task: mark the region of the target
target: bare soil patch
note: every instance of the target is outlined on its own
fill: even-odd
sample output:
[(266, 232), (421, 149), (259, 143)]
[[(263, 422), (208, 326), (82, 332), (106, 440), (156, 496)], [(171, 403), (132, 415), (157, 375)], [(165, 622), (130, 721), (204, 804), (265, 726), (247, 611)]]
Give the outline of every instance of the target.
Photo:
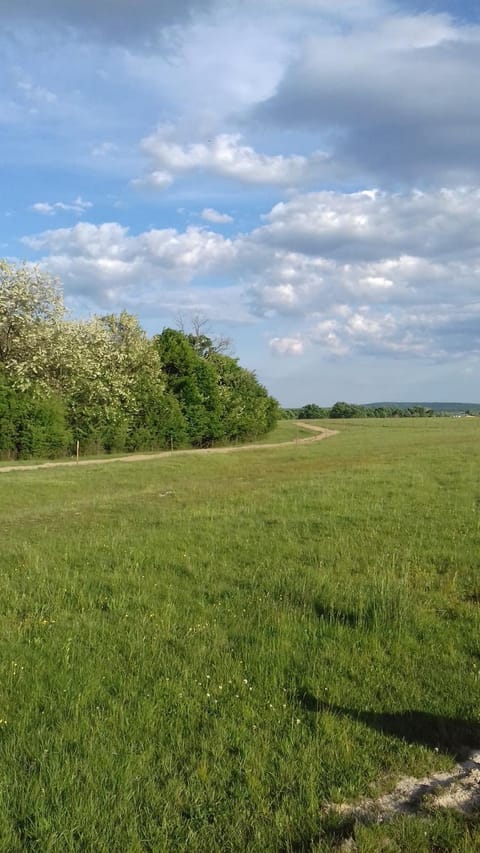
[(480, 750), (472, 752), (466, 761), (457, 764), (451, 772), (440, 772), (424, 778), (406, 777), (400, 780), (392, 792), (377, 798), (366, 798), (353, 804), (345, 803), (327, 806), (326, 812), (337, 814), (349, 821), (357, 821), (361, 823), (382, 823), (402, 815), (426, 815), (440, 809), (451, 809), (463, 814), (470, 814), (480, 808)]

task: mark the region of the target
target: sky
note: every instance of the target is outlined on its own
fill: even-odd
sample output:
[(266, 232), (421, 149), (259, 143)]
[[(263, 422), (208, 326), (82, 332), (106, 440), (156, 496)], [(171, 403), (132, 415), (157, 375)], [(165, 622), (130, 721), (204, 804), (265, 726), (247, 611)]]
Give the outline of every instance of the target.
[(241, 364), (252, 369), (283, 406), (386, 400), (479, 402), (480, 339), (480, 14), (474, 2), (402, 0), (123, 0), (0, 0), (0, 128), (1, 218), (0, 255), (10, 260), (34, 262), (63, 282), (66, 303), (75, 317), (126, 311), (136, 314), (149, 335), (205, 317), (212, 335), (229, 336)]

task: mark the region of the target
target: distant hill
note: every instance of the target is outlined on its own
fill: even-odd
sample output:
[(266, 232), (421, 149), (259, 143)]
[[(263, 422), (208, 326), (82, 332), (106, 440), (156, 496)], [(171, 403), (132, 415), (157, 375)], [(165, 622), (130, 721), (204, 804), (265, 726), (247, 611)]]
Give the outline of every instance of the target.
[(473, 412), (480, 412), (480, 403), (439, 402), (376, 402), (364, 404), (364, 408), (375, 408), (386, 407), (391, 408), (406, 409), (418, 406), (438, 412), (440, 411), (445, 412), (459, 413), (468, 411)]

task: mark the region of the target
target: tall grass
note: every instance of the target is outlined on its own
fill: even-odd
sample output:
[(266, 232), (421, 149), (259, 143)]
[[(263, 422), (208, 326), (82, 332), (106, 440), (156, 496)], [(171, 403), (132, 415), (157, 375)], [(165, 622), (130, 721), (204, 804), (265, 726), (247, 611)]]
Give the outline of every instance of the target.
[[(343, 830), (324, 814), (325, 805), (387, 786), (404, 773), (419, 775), (450, 766), (465, 738), (480, 723), (479, 560), (479, 424), (477, 420), (339, 423), (340, 435), (323, 443), (223, 456), (170, 457), (139, 464), (1, 474), (2, 526), (0, 612), (0, 849), (11, 851), (233, 851), (330, 850)], [(476, 849), (480, 836), (474, 826), (434, 816), (426, 827), (418, 822), (381, 829), (354, 829), (361, 850), (382, 849), (386, 836), (400, 850), (403, 838), (434, 839), (439, 849)]]

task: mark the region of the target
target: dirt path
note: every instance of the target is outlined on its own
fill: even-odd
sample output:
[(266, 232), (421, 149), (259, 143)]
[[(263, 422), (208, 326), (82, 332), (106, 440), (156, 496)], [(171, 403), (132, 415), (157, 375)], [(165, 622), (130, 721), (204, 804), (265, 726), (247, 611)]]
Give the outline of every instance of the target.
[(302, 423), (297, 424), (302, 428), (312, 431), (315, 435), (305, 438), (299, 438), (288, 442), (266, 443), (256, 443), (245, 445), (214, 448), (178, 450), (172, 451), (163, 451), (145, 454), (131, 454), (127, 456), (100, 458), (102, 459), (88, 459), (77, 461), (50, 462), (27, 465), (18, 464), (0, 467), (0, 474), (15, 471), (28, 471), (61, 467), (96, 465), (118, 463), (130, 463), (146, 461), (183, 455), (196, 454), (222, 454), (236, 452), (242, 452), (254, 450), (286, 447), (294, 445), (305, 445), (331, 437), (338, 434), (338, 430), (331, 430), (319, 427), (312, 424)]

